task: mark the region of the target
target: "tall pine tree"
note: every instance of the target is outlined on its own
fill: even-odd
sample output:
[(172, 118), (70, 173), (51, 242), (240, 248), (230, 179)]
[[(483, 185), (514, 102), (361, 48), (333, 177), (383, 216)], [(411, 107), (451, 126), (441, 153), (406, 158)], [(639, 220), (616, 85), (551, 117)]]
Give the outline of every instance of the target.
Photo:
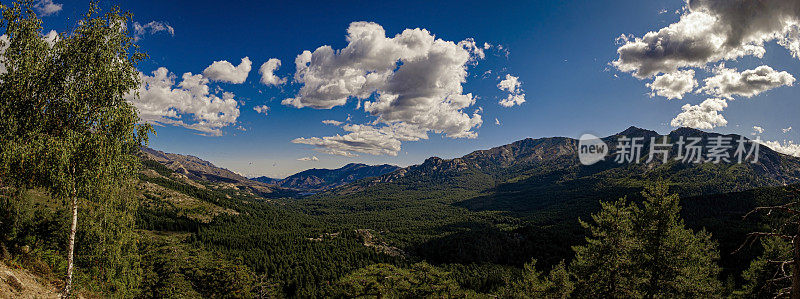
[(708, 297), (719, 294), (722, 285), (718, 279), (720, 270), (716, 262), (719, 258), (718, 250), (709, 233), (704, 230), (696, 233), (686, 228), (679, 214), (680, 208), (678, 195), (669, 193), (668, 184), (661, 182), (647, 187), (642, 193), (645, 199), (641, 207), (634, 210), (634, 234), (641, 245), (632, 252), (636, 267), (644, 281), (640, 286), (642, 295), (647, 298), (666, 297)]
[(712, 297), (720, 295), (721, 285), (718, 279), (719, 269), (715, 262), (720, 256), (709, 233), (703, 231), (696, 233), (686, 228), (679, 216), (680, 209), (678, 195), (668, 193), (668, 184), (661, 182), (646, 187), (642, 194), (645, 199), (640, 205), (628, 202), (624, 199), (609, 203), (602, 203), (602, 210), (593, 216), (594, 224), (582, 223), (589, 233), (586, 245), (574, 247), (576, 254), (570, 268), (576, 280), (576, 293), (581, 296), (618, 298), (623, 297)]
[(636, 263), (633, 259), (632, 253), (639, 250), (640, 245), (634, 233), (634, 215), (635, 209), (624, 198), (613, 202), (607, 202), (601, 203), (601, 211), (591, 216), (594, 224), (581, 221), (581, 225), (587, 230), (589, 235), (586, 239), (587, 245), (573, 247), (576, 256), (569, 267), (577, 279), (575, 293), (581, 297), (604, 297), (621, 298), (640, 297), (638, 286), (642, 283), (641, 279), (637, 274)]

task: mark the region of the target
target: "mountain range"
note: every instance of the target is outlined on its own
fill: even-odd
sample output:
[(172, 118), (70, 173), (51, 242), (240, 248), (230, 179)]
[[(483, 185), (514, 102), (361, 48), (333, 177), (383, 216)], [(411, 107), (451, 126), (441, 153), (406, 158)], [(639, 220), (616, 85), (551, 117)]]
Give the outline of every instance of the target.
[[(486, 150), (478, 150), (459, 158), (447, 159), (436, 157), (427, 158), (422, 164), (402, 168), (391, 165), (370, 165), (351, 163), (337, 169), (309, 169), (282, 179), (276, 179), (263, 176), (250, 179), (194, 156), (168, 153), (148, 148), (142, 148), (143, 155), (188, 178), (216, 183), (225, 183), (252, 189), (266, 195), (275, 191), (316, 193), (330, 190), (334, 194), (340, 195), (366, 190), (370, 186), (385, 183), (408, 185), (446, 186), (466, 182), (475, 182), (466, 188), (479, 189), (502, 187), (503, 190), (522, 185), (564, 185), (570, 183), (604, 182), (606, 188), (623, 181), (657, 179), (665, 179), (682, 186), (686, 195), (694, 195), (747, 190), (755, 187), (784, 185), (800, 182), (800, 158), (780, 154), (763, 145), (760, 148), (758, 163), (686, 163), (672, 159), (665, 163), (657, 159), (647, 162), (651, 136), (660, 139), (664, 137), (656, 132), (631, 126), (622, 132), (601, 139), (609, 146), (609, 157), (591, 166), (581, 165), (578, 160), (578, 140), (564, 137), (555, 137), (534, 139), (528, 138)], [(665, 135), (673, 145), (669, 149), (669, 157), (678, 157), (678, 146), (674, 143), (680, 138), (701, 137), (701, 146), (707, 149), (709, 140), (722, 136), (734, 142), (727, 155), (733, 160), (736, 140), (743, 137), (738, 135), (724, 135), (687, 128), (679, 128)], [(617, 139), (622, 136), (642, 138), (642, 152), (637, 163), (616, 163)]]
[(141, 147), (140, 155), (146, 160), (154, 161), (159, 163), (178, 174), (184, 176), (188, 179), (196, 181), (203, 181), (251, 189), (256, 192), (262, 194), (269, 194), (275, 191), (273, 185), (251, 180), (234, 172), (224, 168), (218, 167), (210, 162), (194, 156), (171, 153), (167, 153), (146, 147)]
[(275, 179), (263, 176), (254, 178), (252, 180), (285, 188), (307, 191), (308, 192), (323, 191), (353, 182), (361, 179), (380, 176), (400, 169), (400, 167), (386, 164), (372, 166), (364, 164), (351, 163), (337, 169), (311, 169), (300, 172), (283, 179)]
[[(680, 138), (701, 137), (700, 147), (709, 148), (709, 141), (721, 136), (734, 141), (734, 147), (727, 151), (732, 161), (719, 163), (685, 163), (671, 158), (665, 164), (659, 159), (647, 162), (651, 137), (664, 138), (656, 132), (630, 126), (627, 130), (602, 139), (611, 148), (606, 159), (593, 165), (582, 165), (578, 158), (578, 140), (564, 137), (525, 139), (487, 150), (478, 150), (459, 158), (447, 159), (432, 157), (419, 164), (376, 177), (362, 180), (331, 190), (333, 196), (358, 197), (364, 194), (375, 194), (375, 190), (390, 188), (396, 192), (411, 190), (469, 190), (480, 194), (461, 199), (453, 204), (477, 211), (500, 211), (556, 215), (562, 219), (573, 218), (574, 214), (586, 215), (568, 207), (594, 207), (598, 201), (636, 193), (645, 183), (660, 180), (669, 181), (681, 196), (693, 196), (742, 191), (765, 186), (782, 186), (800, 182), (800, 158), (781, 154), (763, 145), (759, 145), (758, 163), (734, 163), (735, 140), (743, 137), (738, 135), (724, 135), (686, 128), (677, 129), (666, 135), (672, 145), (669, 157), (677, 157), (678, 146), (675, 142)], [(618, 137), (643, 137), (643, 148), (640, 158), (632, 163), (615, 163)], [(556, 210), (567, 212), (559, 216)]]
[[(419, 165), (412, 166), (375, 178), (370, 182), (396, 182), (412, 180), (425, 176), (433, 178), (443, 178), (454, 177), (467, 173), (491, 177), (493, 181), (516, 181), (533, 177), (550, 177), (557, 175), (557, 181), (570, 180), (589, 177), (607, 177), (611, 179), (628, 175), (647, 176), (660, 175), (665, 179), (673, 179), (685, 181), (679, 177), (688, 177), (692, 174), (710, 173), (712, 169), (736, 169), (736, 173), (723, 171), (715, 174), (720, 176), (752, 174), (757, 174), (760, 179), (738, 187), (746, 189), (768, 185), (784, 185), (800, 181), (800, 158), (781, 154), (759, 143), (758, 163), (750, 163), (752, 158), (738, 164), (735, 158), (736, 141), (743, 137), (735, 134), (725, 135), (686, 128), (677, 129), (666, 135), (661, 135), (654, 131), (633, 127), (616, 134), (601, 139), (609, 146), (609, 157), (594, 165), (581, 165), (578, 159), (578, 139), (559, 137), (534, 139), (528, 138), (505, 145), (486, 150), (478, 150), (459, 158), (443, 159), (436, 157), (429, 158)], [(711, 161), (700, 163), (690, 163), (673, 159), (679, 156), (677, 140), (682, 139), (687, 140), (694, 137), (700, 137), (699, 146), (706, 150), (711, 147), (710, 141), (718, 137), (726, 138), (732, 143), (726, 151), (730, 161), (716, 164)], [(626, 163), (616, 163), (618, 145), (617, 140), (622, 136), (630, 138), (641, 137), (642, 150), (637, 161)], [(647, 162), (651, 136), (658, 142), (665, 136), (670, 144), (667, 164), (663, 163), (659, 154), (651, 161)]]
[(283, 179), (275, 179), (264, 176), (250, 179), (224, 168), (218, 167), (210, 162), (194, 156), (162, 152), (154, 149), (143, 147), (141, 151), (141, 156), (148, 160), (157, 162), (178, 174), (184, 176), (188, 179), (208, 182), (218, 184), (228, 184), (232, 186), (251, 189), (261, 194), (269, 197), (279, 194), (285, 195), (314, 193), (334, 188), (361, 179), (383, 175), (400, 169), (400, 167), (386, 164), (373, 166), (364, 164), (351, 163), (337, 169), (309, 169), (295, 174)]

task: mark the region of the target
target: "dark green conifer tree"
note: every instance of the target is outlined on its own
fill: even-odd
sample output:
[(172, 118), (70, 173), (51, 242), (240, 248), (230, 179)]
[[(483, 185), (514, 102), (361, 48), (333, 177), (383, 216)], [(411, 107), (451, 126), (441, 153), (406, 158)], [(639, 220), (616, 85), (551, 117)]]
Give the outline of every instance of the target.
[(581, 223), (589, 232), (586, 245), (573, 247), (577, 255), (570, 266), (576, 280), (576, 294), (583, 296), (621, 298), (642, 297), (646, 298), (667, 297), (710, 297), (719, 296), (722, 287), (718, 277), (720, 270), (716, 262), (719, 256), (716, 246), (709, 233), (702, 231), (696, 233), (686, 228), (679, 215), (680, 209), (678, 195), (668, 193), (668, 184), (660, 182), (645, 188), (642, 194), (645, 199), (641, 206), (622, 199), (614, 202), (602, 204), (602, 210), (593, 216), (594, 224)]

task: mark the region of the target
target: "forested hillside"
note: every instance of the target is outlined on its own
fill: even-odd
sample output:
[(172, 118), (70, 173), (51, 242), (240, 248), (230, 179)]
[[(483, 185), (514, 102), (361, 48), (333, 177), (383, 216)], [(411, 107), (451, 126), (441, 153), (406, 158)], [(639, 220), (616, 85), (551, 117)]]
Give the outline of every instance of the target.
[[(601, 203), (625, 196), (634, 201), (642, 200), (639, 192), (647, 183), (644, 178), (637, 184), (604, 188), (554, 184), (538, 192), (525, 191), (505, 200), (541, 200), (535, 194), (549, 194), (553, 201), (515, 209), (477, 209), (465, 203), (501, 196), (495, 184), (487, 184), (491, 176), (464, 168), (455, 175), (442, 166), (444, 160), (432, 158), (421, 165), (408, 168), (423, 174), (406, 184), (396, 182), (375, 184), (373, 179), (367, 189), (353, 193), (334, 195), (342, 190), (353, 190), (345, 187), (306, 199), (289, 199), (250, 203), (247, 208), (257, 208), (245, 217), (228, 214), (208, 225), (201, 225), (192, 241), (195, 246), (225, 253), (227, 257), (237, 259), (269, 280), (274, 290), (290, 296), (323, 295), (347, 291), (337, 281), (350, 281), (352, 275), (368, 277), (372, 271), (403, 271), (419, 267), (418, 262), (428, 263), (448, 279), (461, 291), (488, 294), (510, 292), (508, 281), (522, 279), (526, 274), (524, 266), (535, 258), (537, 271), (546, 271), (574, 256), (571, 246), (581, 245), (586, 232), (578, 221), (598, 211)], [(745, 234), (759, 227), (759, 221), (743, 222), (740, 217), (755, 206), (790, 200), (797, 194), (783, 187), (764, 187), (740, 192), (684, 196), (680, 215), (694, 231), (707, 230), (718, 245), (720, 280), (734, 282), (730, 292), (747, 281), (740, 274), (750, 267), (749, 261), (759, 254), (758, 246), (735, 255), (731, 253), (744, 241)], [(366, 266), (378, 262), (400, 268), (370, 268)], [(681, 190), (685, 185), (672, 183), (671, 190)], [(297, 245), (286, 246), (298, 240), (305, 240)], [(435, 170), (442, 170), (450, 175), (437, 174)], [(352, 262), (341, 264), (340, 259)]]
[(401, 167), (386, 164), (382, 165), (371, 165), (351, 163), (337, 169), (310, 169), (294, 174), (283, 179), (276, 179), (265, 177), (258, 177), (251, 179), (260, 182), (300, 191), (307, 193), (323, 191), (353, 182), (361, 179), (380, 176), (397, 170)]
[[(744, 292), (750, 279), (742, 275), (761, 251), (758, 243), (733, 255), (747, 233), (763, 227), (761, 221), (741, 221), (741, 216), (756, 206), (794, 200), (798, 194), (778, 181), (792, 182), (798, 159), (763, 150), (763, 164), (745, 165), (631, 165), (603, 164), (583, 167), (576, 162), (575, 141), (567, 138), (536, 139), (529, 139), (452, 160), (431, 158), (420, 164), (374, 178), (368, 178), (307, 198), (267, 198), (247, 184), (235, 184), (212, 177), (192, 176), (169, 160), (144, 159), (133, 194), (137, 200), (136, 229), (137, 250), (126, 255), (139, 261), (131, 267), (130, 282), (114, 280), (104, 283), (91, 279), (93, 265), (79, 246), (78, 279), (81, 292), (111, 294), (121, 291), (114, 284), (129, 284), (122, 293), (142, 297), (273, 297), (346, 296), (369, 293), (374, 286), (398, 294), (512, 294), (531, 287), (542, 292), (549, 287), (559, 291), (567, 283), (580, 283), (579, 273), (559, 282), (558, 275), (581, 269), (570, 264), (588, 232), (578, 219), (586, 221), (608, 204), (626, 196), (630, 203), (644, 200), (639, 191), (659, 180), (669, 181), (669, 190), (682, 195), (678, 217), (694, 232), (707, 232), (717, 256), (711, 259), (720, 274), (712, 276), (727, 293)], [(7, 235), (4, 245), (13, 261), (58, 279), (63, 262), (60, 244), (43, 242), (57, 239), (66, 227), (61, 209), (44, 194), (33, 189), (19, 201), (5, 209), (13, 224), (14, 235)], [(392, 272), (399, 280), (391, 283), (372, 280)], [(769, 180), (750, 172), (757, 171), (772, 173)], [(710, 176), (704, 181), (687, 179), (700, 174)], [(85, 240), (89, 236), (79, 231), (79, 240)]]

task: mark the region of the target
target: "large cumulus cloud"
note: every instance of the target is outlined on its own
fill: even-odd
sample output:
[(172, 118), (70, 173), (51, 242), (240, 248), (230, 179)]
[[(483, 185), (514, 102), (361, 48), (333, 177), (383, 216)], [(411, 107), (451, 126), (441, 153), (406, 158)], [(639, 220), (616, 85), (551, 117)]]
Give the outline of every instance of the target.
[[(725, 63), (731, 63), (746, 56), (762, 59), (766, 52), (766, 43), (775, 42), (785, 48), (796, 58), (800, 58), (800, 1), (794, 0), (688, 0), (678, 21), (658, 30), (649, 32), (640, 37), (622, 35), (619, 39), (618, 58), (611, 63), (620, 71), (629, 72), (638, 79), (654, 78), (647, 86), (652, 90), (651, 96), (663, 96), (669, 99), (679, 99), (696, 88), (695, 70), (708, 70), (709, 65), (714, 65), (713, 74), (703, 80), (704, 85), (694, 92), (729, 100), (737, 96), (752, 97), (774, 88), (792, 85), (795, 79), (790, 73), (777, 71), (766, 65), (740, 72), (735, 69), (725, 68)], [(722, 109), (708, 109), (714, 107), (721, 107), (718, 99), (711, 99), (699, 105), (685, 105), (681, 113), (673, 120), (673, 124), (689, 124), (696, 127), (712, 128), (726, 123), (719, 113)]]
[(794, 84), (795, 79), (792, 75), (784, 71), (777, 71), (768, 66), (764, 65), (751, 70), (747, 70), (740, 72), (734, 69), (726, 68), (722, 65), (714, 70), (715, 75), (704, 80), (705, 86), (699, 90), (713, 96), (729, 98), (730, 100), (735, 95), (747, 97), (751, 97), (759, 94), (765, 91), (784, 85), (790, 86)]
[(653, 97), (657, 95), (665, 97), (668, 99), (682, 99), (684, 94), (691, 92), (698, 84), (697, 80), (694, 78), (695, 74), (695, 70), (682, 70), (671, 73), (656, 76), (653, 82), (646, 85), (652, 89), (650, 96)]
[(140, 73), (141, 86), (127, 95), (126, 99), (136, 107), (143, 122), (176, 125), (199, 131), (208, 135), (220, 136), (222, 128), (235, 123), (239, 115), (238, 104), (232, 93), (224, 92), (220, 95), (211, 93), (208, 84), (210, 80), (199, 74), (183, 73), (180, 84), (175, 85), (176, 76), (162, 66), (154, 71), (151, 76)]
[(702, 67), (709, 63), (751, 55), (761, 58), (766, 51), (764, 47), (765, 42), (775, 40), (788, 49), (797, 57), (798, 29), (800, 25), (800, 2), (793, 0), (690, 0), (687, 4), (687, 12), (682, 15), (679, 21), (657, 31), (649, 32), (642, 37), (624, 38), (623, 43), (617, 50), (619, 57), (613, 64), (622, 71), (631, 72), (638, 78), (646, 78), (662, 73), (671, 73), (685, 67)]
[(252, 62), (248, 57), (244, 57), (238, 66), (235, 66), (231, 63), (225, 60), (217, 61), (214, 62), (203, 71), (204, 76), (213, 81), (218, 81), (236, 84), (244, 83), (252, 67)]
[(322, 46), (313, 51), (305, 51), (295, 58), (296, 71), (294, 81), (303, 85), (294, 97), (286, 99), (281, 103), (299, 108), (308, 107), (319, 109), (327, 109), (344, 105), (350, 100), (357, 100), (364, 111), (375, 117), (375, 121), (369, 124), (343, 126), (349, 134), (317, 138), (298, 138), (294, 142), (315, 145), (324, 151), (337, 154), (350, 155), (354, 152), (395, 155), (399, 152), (401, 142), (426, 138), (429, 131), (440, 133), (453, 138), (473, 138), (478, 135), (474, 130), (483, 123), (479, 113), (469, 114), (463, 110), (475, 104), (476, 98), (470, 93), (464, 93), (462, 85), (466, 80), (468, 65), (485, 56), (471, 39), (457, 43), (438, 39), (426, 29), (407, 29), (393, 37), (387, 37), (384, 28), (374, 22), (354, 22), (348, 27), (346, 39), (348, 44), (344, 49), (336, 50), (329, 46)]
[(693, 105), (687, 104), (682, 107), (683, 112), (679, 113), (671, 122), (672, 127), (688, 127), (698, 129), (712, 129), (715, 127), (727, 125), (727, 121), (719, 112), (723, 111), (728, 105), (725, 99), (712, 98), (706, 100), (698, 105)]

